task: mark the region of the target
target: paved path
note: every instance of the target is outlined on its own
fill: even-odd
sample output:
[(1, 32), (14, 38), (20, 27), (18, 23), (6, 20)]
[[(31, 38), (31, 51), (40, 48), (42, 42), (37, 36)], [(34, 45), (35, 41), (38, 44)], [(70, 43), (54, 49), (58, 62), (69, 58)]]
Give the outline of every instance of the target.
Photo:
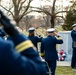
[(57, 61), (57, 66), (70, 66), (71, 65), (71, 61)]

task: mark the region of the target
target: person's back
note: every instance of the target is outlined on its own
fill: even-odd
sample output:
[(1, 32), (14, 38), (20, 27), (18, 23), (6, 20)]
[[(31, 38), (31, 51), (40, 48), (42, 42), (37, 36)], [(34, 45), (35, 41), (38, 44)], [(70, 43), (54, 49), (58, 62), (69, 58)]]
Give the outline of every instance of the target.
[(37, 36), (29, 36), (29, 38), (37, 49), (37, 45), (39, 41), (40, 43), (42, 38), (38, 38)]
[[(62, 44), (62, 40), (58, 40), (54, 37), (50, 36), (45, 37), (47, 38), (42, 39), (43, 46), (41, 43), (42, 46), (41, 47), (42, 49), (41, 50), (45, 49), (45, 60), (47, 60), (47, 59), (50, 60), (58, 59), (57, 51), (56, 48), (56, 44)], [(51, 55), (50, 58), (49, 56), (50, 54)], [(49, 57), (49, 58), (49, 59), (47, 58)], [(43, 47), (44, 47), (44, 48), (43, 49)]]
[(37, 45), (39, 41), (40, 43), (42, 39), (42, 37), (35, 36), (34, 31), (36, 30), (32, 27), (30, 28), (29, 28), (28, 32), (29, 30), (29, 36), (28, 37), (32, 42), (37, 49), (38, 49)]
[[(40, 59), (38, 55), (36, 55), (35, 51), (34, 51), (30, 49), (32, 48), (28, 49), (28, 52), (26, 51), (27, 54), (26, 57), (23, 56), (14, 50), (13, 44), (9, 41), (5, 41), (2, 39), (0, 39), (0, 49), (3, 49), (1, 50), (0, 51), (0, 61), (1, 59), (0, 66), (0, 75), (46, 75), (45, 70), (45, 68), (43, 72), (43, 68), (44, 66)], [(33, 53), (35, 54), (31, 54), (31, 52)], [(38, 67), (43, 66), (40, 68)]]
[[(1, 38), (0, 39), (0, 62), (1, 60), (0, 65), (0, 75), (46, 75), (46, 69), (44, 64), (41, 60), (39, 56), (35, 50), (33, 49), (33, 45), (29, 39), (25, 36), (20, 33), (19, 32), (17, 29), (15, 29), (14, 25), (10, 23), (10, 20), (0, 11), (1, 16), (0, 21), (3, 26), (5, 31), (12, 39), (13, 43), (10, 41), (6, 40), (6, 41)], [(25, 53), (25, 55), (22, 54)]]
[(56, 44), (62, 44), (63, 42), (63, 40), (62, 39), (58, 39), (54, 36), (57, 35), (55, 36), (60, 37), (57, 33), (53, 32), (56, 30), (53, 28), (49, 29), (47, 31), (48, 36), (47, 37), (42, 39), (41, 44), (41, 56), (43, 57), (44, 55), (45, 61), (48, 63), (49, 67), (50, 71), (51, 69), (52, 74), (50, 75), (55, 75), (56, 66), (56, 62), (58, 58), (56, 47)]
[(72, 25), (73, 29), (71, 32), (72, 42), (72, 49), (73, 47), (72, 56), (71, 65), (72, 69), (76, 69), (76, 24), (74, 24)]

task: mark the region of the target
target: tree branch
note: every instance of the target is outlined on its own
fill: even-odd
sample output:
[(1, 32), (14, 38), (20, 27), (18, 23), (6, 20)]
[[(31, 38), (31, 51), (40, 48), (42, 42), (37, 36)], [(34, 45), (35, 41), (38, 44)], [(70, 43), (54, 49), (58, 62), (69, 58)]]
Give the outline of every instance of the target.
[(8, 15), (10, 10), (11, 12), (11, 10), (13, 7), (14, 6), (10, 7), (8, 12), (7, 13)]
[(26, 8), (20, 17), (21, 20), (22, 18), (25, 14), (25, 13), (28, 9), (30, 5), (30, 4), (32, 1), (33, 0), (29, 0), (29, 2), (27, 6), (26, 7)]
[(34, 11), (32, 10), (27, 12), (24, 14), (26, 15), (30, 13)]
[(17, 16), (15, 15), (19, 14), (18, 9), (17, 0), (12, 0), (14, 8), (14, 15)]
[(21, 2), (21, 5), (19, 2), (20, 6), (18, 6), (19, 8), (18, 7), (19, 13), (21, 9), (23, 4), (24, 4), (26, 0), (22, 1), (24, 2)]
[(18, 0), (18, 7), (19, 5), (21, 1), (22, 0)]
[(55, 6), (56, 0), (53, 1), (52, 13), (54, 13), (55, 9)]
[(11, 13), (11, 14), (14, 18), (14, 16), (13, 14), (10, 10), (6, 9), (6, 7), (2, 7), (4, 6), (0, 5), (2, 8)]
[(68, 11), (60, 11), (56, 13), (55, 14), (55, 15), (60, 13), (63, 12), (70, 12)]
[[(34, 12), (38, 12), (41, 13), (42, 12), (45, 13), (46, 15), (49, 15), (52, 16), (52, 14), (46, 10), (37, 7), (30, 7), (30, 8), (35, 8), (36, 10), (33, 10)], [(38, 9), (38, 10), (37, 10)]]

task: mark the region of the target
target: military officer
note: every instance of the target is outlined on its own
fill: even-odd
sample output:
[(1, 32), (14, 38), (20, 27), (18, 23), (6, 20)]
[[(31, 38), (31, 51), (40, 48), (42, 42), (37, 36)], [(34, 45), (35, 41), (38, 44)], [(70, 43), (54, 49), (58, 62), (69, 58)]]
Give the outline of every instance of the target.
[[(14, 43), (14, 44), (10, 41), (6, 40), (6, 41), (1, 38), (0, 39), (0, 75), (46, 75), (46, 69), (39, 56), (33, 48), (33, 45), (29, 39), (25, 36), (20, 33), (19, 32), (15, 27), (10, 21), (2, 12), (1, 10), (0, 13), (1, 17), (0, 18), (0, 22), (4, 29), (7, 34), (10, 35), (10, 36), (12, 39)], [(15, 49), (14, 47), (15, 44)], [(23, 54), (24, 52), (24, 56)]]
[(72, 46), (73, 50), (71, 63), (71, 67), (74, 69), (76, 69), (76, 24), (74, 24), (72, 25), (73, 29), (71, 32), (72, 42), (73, 40)]
[(32, 42), (37, 49), (38, 49), (37, 45), (40, 41), (41, 43), (42, 37), (35, 36), (34, 31), (36, 30), (34, 29), (36, 28), (32, 27), (28, 29), (29, 33), (29, 36), (28, 37)]
[[(56, 33), (54, 28), (47, 29), (47, 34), (48, 36), (45, 38), (42, 39), (42, 41), (41, 41), (41, 55), (43, 57), (44, 56), (45, 60), (48, 63), (48, 65), (52, 73), (52, 75), (55, 75), (55, 70), (56, 70), (56, 61), (58, 59), (57, 51), (56, 51), (56, 44), (62, 44), (63, 43), (63, 40), (61, 39), (60, 36)], [(55, 36), (57, 36), (55, 37)], [(56, 37), (58, 37), (56, 38)], [(45, 54), (45, 55), (44, 54)]]

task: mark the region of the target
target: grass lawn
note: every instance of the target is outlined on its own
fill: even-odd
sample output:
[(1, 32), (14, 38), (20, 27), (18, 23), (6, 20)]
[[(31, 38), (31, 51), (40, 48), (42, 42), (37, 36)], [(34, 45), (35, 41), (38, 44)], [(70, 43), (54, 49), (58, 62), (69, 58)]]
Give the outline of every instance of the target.
[(70, 68), (72, 67), (64, 67), (66, 66), (63, 67), (57, 66), (56, 73), (56, 75), (76, 75), (76, 71), (74, 71)]

